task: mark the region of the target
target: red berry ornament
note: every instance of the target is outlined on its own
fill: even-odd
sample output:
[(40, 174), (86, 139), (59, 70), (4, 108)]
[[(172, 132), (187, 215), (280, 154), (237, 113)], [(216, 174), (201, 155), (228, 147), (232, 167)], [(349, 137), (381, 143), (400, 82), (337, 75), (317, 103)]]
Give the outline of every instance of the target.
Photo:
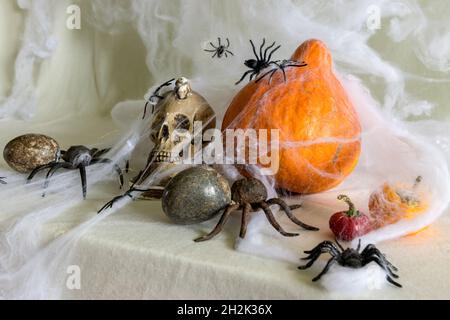
[(349, 205), (348, 211), (338, 212), (332, 215), (330, 219), (329, 224), (331, 230), (334, 234), (336, 238), (342, 240), (346, 241), (350, 241), (365, 234), (369, 232), (371, 228), (371, 225), (369, 217), (357, 210), (354, 205), (351, 201), (349, 197), (345, 195), (339, 195), (336, 199), (344, 201)]

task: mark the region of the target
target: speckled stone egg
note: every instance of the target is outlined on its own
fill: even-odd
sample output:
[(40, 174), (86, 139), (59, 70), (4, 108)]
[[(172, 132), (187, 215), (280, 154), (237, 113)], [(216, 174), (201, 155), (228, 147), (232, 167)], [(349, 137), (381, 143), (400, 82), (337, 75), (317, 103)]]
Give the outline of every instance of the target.
[(3, 152), (4, 159), (11, 168), (21, 173), (28, 173), (38, 166), (46, 164), (56, 160), (59, 156), (60, 150), (58, 143), (53, 138), (40, 134), (26, 134), (15, 138), (6, 145)]
[(182, 171), (172, 178), (165, 188), (162, 198), (162, 207), (165, 214), (176, 223), (181, 224), (192, 224), (202, 222), (211, 219), (216, 215), (223, 212), (223, 210), (231, 201), (231, 192), (230, 187), (226, 179), (215, 170), (206, 166), (197, 166)]

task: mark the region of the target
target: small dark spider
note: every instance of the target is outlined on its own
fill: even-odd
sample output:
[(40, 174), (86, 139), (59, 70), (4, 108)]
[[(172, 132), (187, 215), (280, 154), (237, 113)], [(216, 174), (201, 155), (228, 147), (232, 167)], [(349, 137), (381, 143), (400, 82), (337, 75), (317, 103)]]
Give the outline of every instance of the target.
[(232, 201), (226, 208), (215, 228), (208, 234), (193, 240), (197, 242), (209, 240), (220, 232), (227, 221), (232, 211), (235, 210), (242, 209), (242, 214), (240, 234), (241, 239), (245, 237), (250, 213), (262, 209), (271, 225), (280, 233), (284, 236), (290, 237), (299, 235), (296, 233), (289, 233), (283, 230), (282, 228), (275, 219), (269, 205), (279, 205), (291, 221), (307, 230), (316, 231), (320, 229), (307, 225), (296, 218), (291, 211), (292, 208), (296, 208), (299, 206), (290, 207), (282, 200), (279, 198), (274, 198), (267, 200), (268, 195), (267, 190), (263, 183), (257, 179), (253, 178), (245, 178), (236, 181), (232, 186), (231, 191)]
[(5, 178), (7, 177), (0, 177), (0, 184), (7, 184), (7, 182), (3, 180), (7, 179)]
[(260, 47), (259, 54), (257, 54), (256, 49), (254, 44), (251, 39), (250, 42), (256, 59), (249, 59), (244, 62), (245, 66), (246, 66), (252, 70), (246, 71), (243, 75), (240, 80), (235, 83), (236, 85), (243, 81), (246, 76), (250, 73), (250, 82), (254, 77), (258, 76), (261, 71), (271, 65), (276, 63), (275, 61), (271, 61), (271, 58), (274, 52), (278, 50), (281, 46), (280, 44), (276, 47), (268, 54), (269, 50), (275, 46), (275, 41), (263, 51), (263, 48), (265, 44), (265, 38), (263, 41)]
[(308, 65), (304, 62), (300, 62), (291, 60), (282, 60), (281, 62), (277, 60), (272, 63), (278, 66), (270, 70), (265, 73), (255, 81), (257, 83), (263, 79), (263, 78), (269, 74), (270, 74), (270, 76), (268, 82), (270, 84), (272, 78), (277, 71), (280, 70), (282, 71), (284, 82), (286, 82), (286, 77), (285, 68), (290, 67), (304, 67)]
[(399, 270), (396, 267), (388, 261), (384, 255), (372, 244), (367, 245), (362, 252), (360, 252), (361, 244), (361, 239), (359, 242), (357, 249), (350, 248), (344, 249), (337, 240), (335, 240), (338, 247), (330, 241), (324, 241), (318, 245), (314, 249), (303, 252), (309, 255), (301, 260), (310, 260), (306, 265), (297, 267), (301, 270), (304, 270), (312, 266), (315, 261), (324, 253), (329, 253), (332, 257), (327, 263), (321, 273), (311, 280), (313, 281), (317, 281), (326, 273), (327, 273), (332, 265), (337, 262), (340, 266), (351, 268), (361, 268), (372, 262), (374, 262), (380, 266), (387, 273), (386, 278), (388, 282), (398, 287), (403, 287), (391, 278), (399, 278), (394, 272)]
[(172, 85), (172, 82), (176, 80), (174, 78), (165, 82), (155, 89), (155, 90), (149, 98), (145, 105), (144, 109), (143, 120), (145, 117), (147, 112), (147, 108), (149, 103), (152, 104), (152, 113), (154, 113), (154, 109), (156, 104), (161, 100), (164, 99), (164, 96), (160, 95), (160, 91), (165, 87)]
[[(58, 169), (63, 168), (72, 170), (77, 169), (80, 171), (81, 181), (82, 186), (83, 198), (86, 198), (87, 187), (86, 180), (86, 171), (85, 167), (88, 166), (100, 163), (112, 163), (112, 160), (100, 157), (111, 149), (105, 149), (99, 150), (95, 148), (91, 149), (84, 146), (72, 146), (66, 151), (61, 151), (62, 161), (60, 159), (38, 167), (31, 172), (27, 179), (27, 183), (31, 181), (36, 174), (42, 170), (49, 169), (47, 173), (44, 185), (44, 189), (48, 188), (49, 180)], [(114, 164), (114, 167), (119, 176), (121, 188), (123, 185), (123, 176), (122, 171), (118, 165)], [(45, 196), (44, 192), (43, 196)]]
[(215, 49), (210, 50), (206, 49), (204, 49), (204, 51), (209, 52), (214, 52), (214, 54), (212, 57), (213, 59), (216, 55), (218, 57), (216, 58), (221, 58), (224, 54), (227, 59), (228, 55), (227, 53), (228, 53), (234, 56), (234, 54), (230, 51), (228, 50), (230, 46), (230, 42), (228, 38), (226, 38), (227, 44), (228, 45), (225, 45), (221, 44), (221, 39), (222, 38), (218, 37), (218, 46), (216, 46), (211, 42), (208, 43)]

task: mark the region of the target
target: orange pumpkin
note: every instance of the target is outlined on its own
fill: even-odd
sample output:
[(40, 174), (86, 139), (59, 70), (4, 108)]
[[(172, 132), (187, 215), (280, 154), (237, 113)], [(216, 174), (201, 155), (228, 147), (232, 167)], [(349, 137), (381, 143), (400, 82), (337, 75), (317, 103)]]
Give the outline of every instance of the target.
[(380, 227), (395, 223), (402, 219), (411, 219), (424, 212), (428, 209), (428, 202), (427, 195), (422, 192), (418, 192), (416, 187), (422, 178), (418, 177), (413, 185), (400, 184), (394, 185), (386, 183), (378, 190), (372, 193), (369, 198), (369, 209), (371, 218), (375, 227)]
[[(279, 168), (275, 175), (275, 180), (278, 187), (297, 193), (316, 193), (332, 188), (344, 180), (354, 169), (358, 161), (360, 153), (360, 135), (361, 129), (358, 117), (346, 92), (333, 72), (331, 55), (324, 43), (318, 40), (308, 40), (298, 47), (290, 59), (307, 63), (306, 67), (286, 68), (287, 81), (285, 82), (281, 72), (276, 72), (270, 83), (265, 79), (258, 82), (253, 81), (247, 84), (233, 99), (224, 117), (221, 129), (279, 129), (280, 152), (279, 157)], [(270, 140), (270, 130), (268, 134)]]

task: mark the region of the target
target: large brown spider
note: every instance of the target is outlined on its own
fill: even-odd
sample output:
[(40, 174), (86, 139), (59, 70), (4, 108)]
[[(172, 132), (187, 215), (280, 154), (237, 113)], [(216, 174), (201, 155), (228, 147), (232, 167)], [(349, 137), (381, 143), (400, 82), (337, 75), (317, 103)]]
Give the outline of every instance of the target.
[(306, 224), (297, 219), (291, 212), (292, 207), (288, 206), (284, 201), (279, 198), (274, 198), (267, 200), (268, 195), (267, 190), (262, 182), (255, 178), (245, 178), (236, 181), (231, 188), (232, 201), (226, 208), (215, 228), (208, 234), (193, 240), (197, 242), (209, 240), (219, 233), (227, 221), (232, 211), (235, 210), (242, 209), (242, 214), (240, 234), (241, 239), (245, 237), (250, 213), (262, 209), (271, 225), (281, 234), (288, 237), (298, 236), (298, 233), (289, 233), (284, 230), (275, 219), (269, 205), (279, 205), (291, 221), (307, 230), (316, 231), (320, 229)]

